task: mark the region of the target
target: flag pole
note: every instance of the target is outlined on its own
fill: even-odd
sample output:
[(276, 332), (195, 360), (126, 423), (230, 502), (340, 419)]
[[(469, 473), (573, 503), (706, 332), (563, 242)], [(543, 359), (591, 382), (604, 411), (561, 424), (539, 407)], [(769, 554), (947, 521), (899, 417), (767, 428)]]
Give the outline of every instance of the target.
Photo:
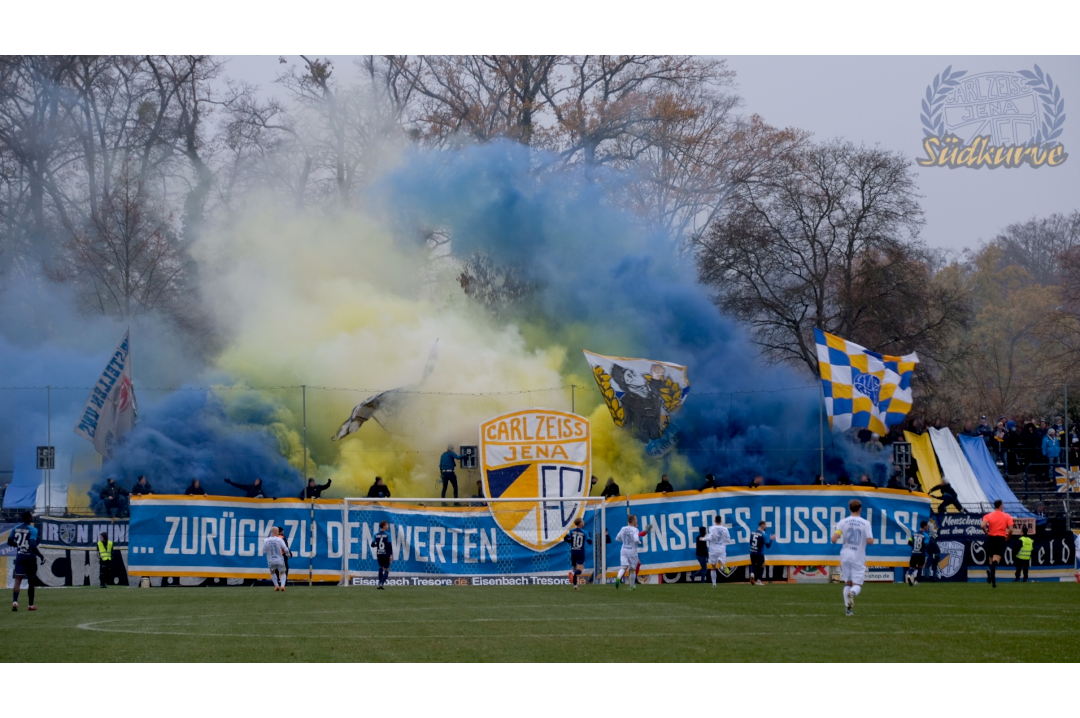
[(820, 475), (824, 482), (824, 401), (825, 401), (823, 385), (819, 388), (821, 400), (819, 406), (819, 420), (820, 442)]

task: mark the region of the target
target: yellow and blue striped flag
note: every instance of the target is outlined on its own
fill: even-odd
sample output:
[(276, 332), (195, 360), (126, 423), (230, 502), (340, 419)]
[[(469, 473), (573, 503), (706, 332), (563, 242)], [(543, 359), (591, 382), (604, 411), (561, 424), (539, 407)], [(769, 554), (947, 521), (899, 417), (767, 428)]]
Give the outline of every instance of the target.
[(912, 402), (911, 376), (918, 357), (913, 353), (901, 357), (889, 356), (870, 351), (861, 346), (815, 328), (816, 347), (823, 387), (825, 406), (832, 429), (841, 431), (854, 427), (864, 427), (882, 436), (886, 434), (889, 427), (900, 423), (910, 410)]

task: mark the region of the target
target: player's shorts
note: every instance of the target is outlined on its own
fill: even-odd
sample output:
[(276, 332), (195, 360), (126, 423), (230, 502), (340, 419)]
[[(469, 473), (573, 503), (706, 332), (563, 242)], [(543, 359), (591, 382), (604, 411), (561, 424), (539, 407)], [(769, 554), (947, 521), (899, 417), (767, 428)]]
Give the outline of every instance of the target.
[(18, 555), (15, 560), (14, 577), (19, 578), (31, 578), (36, 576), (38, 564), (36, 555)]
[(377, 555), (377, 561), (380, 568), (388, 569), (391, 565), (392, 555)]
[(841, 576), (844, 583), (850, 583), (861, 586), (864, 582), (866, 568), (864, 563), (841, 560)]
[(916, 569), (920, 569), (924, 567), (926, 560), (925, 554), (919, 553), (917, 554), (912, 554), (909, 561), (909, 568)]
[(284, 561), (277, 561), (275, 562), (268, 562), (268, 570), (272, 573), (276, 571), (281, 573), (285, 573), (287, 569)]
[(996, 556), (1004, 556), (1006, 545), (1006, 538), (999, 536), (989, 536), (986, 543), (987, 557)]
[(756, 554), (750, 553), (750, 561), (752, 566), (764, 566), (765, 560), (764, 554)]
[(638, 558), (638, 551), (629, 552), (624, 549), (622, 549), (620, 553), (620, 567), (627, 567), (632, 569), (636, 569), (640, 562)]
[(726, 550), (722, 551), (714, 551), (710, 550), (708, 556), (708, 564), (714, 565), (722, 563), (726, 565)]
[(576, 552), (572, 550), (570, 560), (572, 569), (578, 565), (583, 565), (585, 562), (585, 555), (584, 551)]

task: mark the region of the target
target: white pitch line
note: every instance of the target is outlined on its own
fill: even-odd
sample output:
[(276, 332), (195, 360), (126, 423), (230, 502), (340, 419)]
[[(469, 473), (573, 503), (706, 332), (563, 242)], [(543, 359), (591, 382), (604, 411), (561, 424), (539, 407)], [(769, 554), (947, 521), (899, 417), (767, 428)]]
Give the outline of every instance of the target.
[[(177, 632), (171, 631), (136, 631), (94, 628), (92, 624), (79, 624), (77, 628), (94, 631), (143, 635), (170, 635), (186, 637), (203, 637), (210, 636), (255, 638), (259, 639), (272, 638), (293, 639), (304, 638), (330, 639), (335, 638), (379, 640), (398, 639), (418, 640), (431, 639), (454, 639), (559, 638), (592, 637), (605, 638), (697, 637), (766, 636), (827, 636), (846, 635), (855, 636), (878, 635), (912, 635), (910, 631), (831, 631), (733, 632), (727, 631), (715, 634), (662, 632), (606, 633), (543, 633), (525, 634), (521, 633), (499, 634), (448, 634), (420, 635), (416, 634), (356, 635), (269, 634)], [(999, 635), (1057, 635), (1071, 632), (1060, 629), (1039, 630), (1025, 629), (988, 629), (981, 628), (969, 631), (957, 630), (928, 632), (928, 638), (939, 635), (984, 635), (988, 633)]]

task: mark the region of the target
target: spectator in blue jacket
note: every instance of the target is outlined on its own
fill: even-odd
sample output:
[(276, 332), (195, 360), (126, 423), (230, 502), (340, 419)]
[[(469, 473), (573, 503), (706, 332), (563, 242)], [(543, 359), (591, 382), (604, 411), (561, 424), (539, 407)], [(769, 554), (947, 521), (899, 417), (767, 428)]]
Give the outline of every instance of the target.
[(1046, 459), (1047, 463), (1054, 464), (1058, 463), (1061, 448), (1057, 438), (1057, 432), (1053, 429), (1049, 429), (1042, 441), (1042, 453)]
[(440, 456), (440, 469), (442, 484), (442, 490), (441, 497), (445, 498), (448, 484), (452, 484), (453, 488), (454, 498), (458, 498), (458, 484), (455, 470), (456, 466), (455, 460), (461, 460), (463, 457), (454, 452), (452, 445), (448, 445), (446, 451)]

